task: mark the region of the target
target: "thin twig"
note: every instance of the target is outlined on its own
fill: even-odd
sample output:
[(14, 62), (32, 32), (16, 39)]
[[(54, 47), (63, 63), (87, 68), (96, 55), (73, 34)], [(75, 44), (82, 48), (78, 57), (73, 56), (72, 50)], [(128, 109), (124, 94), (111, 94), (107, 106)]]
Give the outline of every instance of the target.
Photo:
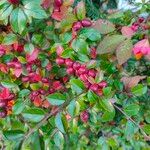
[(45, 123), (47, 122), (47, 120), (53, 116), (55, 115), (53, 114), (55, 114), (62, 111), (62, 110), (68, 106), (71, 101), (72, 100), (77, 98), (83, 94), (82, 92), (81, 94), (77, 95), (77, 96), (70, 99), (64, 102), (59, 108), (54, 110), (53, 112), (47, 113), (43, 119), (34, 127), (29, 130), (25, 135), (24, 138), (21, 143), (21, 147), (22, 147), (24, 143), (30, 136), (32, 134), (37, 130)]
[(145, 137), (149, 137), (141, 127), (139, 124), (138, 124), (129, 116), (120, 108), (116, 105), (114, 103), (113, 105), (114, 107), (119, 110), (122, 114), (126, 116), (126, 119), (131, 121), (132, 122), (140, 129), (142, 133)]

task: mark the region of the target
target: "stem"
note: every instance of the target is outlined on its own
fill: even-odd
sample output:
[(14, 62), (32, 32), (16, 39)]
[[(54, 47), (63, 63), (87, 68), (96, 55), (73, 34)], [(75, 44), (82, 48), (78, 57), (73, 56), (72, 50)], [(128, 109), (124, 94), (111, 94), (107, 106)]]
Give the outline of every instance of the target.
[(25, 135), (24, 138), (21, 143), (21, 147), (22, 147), (24, 143), (30, 136), (32, 134), (37, 130), (45, 123), (46, 123), (49, 118), (50, 118), (55, 114), (62, 111), (62, 110), (68, 106), (72, 99), (75, 99), (82, 95), (83, 93), (80, 94), (64, 102), (59, 108), (54, 110), (53, 112), (47, 113), (41, 121), (34, 127), (30, 129), (29, 130)]
[(145, 132), (141, 127), (139, 124), (138, 124), (129, 116), (120, 108), (116, 105), (114, 103), (113, 106), (117, 109), (124, 115), (125, 115), (126, 119), (131, 121), (132, 122), (140, 129), (142, 134), (146, 137), (149, 138), (148, 136)]

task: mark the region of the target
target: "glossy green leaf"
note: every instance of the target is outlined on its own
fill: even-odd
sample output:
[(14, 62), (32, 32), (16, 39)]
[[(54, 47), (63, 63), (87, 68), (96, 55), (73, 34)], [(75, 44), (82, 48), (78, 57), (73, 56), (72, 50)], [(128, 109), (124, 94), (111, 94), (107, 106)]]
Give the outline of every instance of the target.
[(24, 132), (20, 130), (6, 130), (8, 131), (4, 131), (3, 133), (5, 137), (9, 140), (13, 141), (16, 140), (21, 140), (23, 138)]
[(41, 121), (44, 117), (45, 113), (43, 110), (44, 109), (36, 108), (29, 108), (25, 110), (22, 114), (22, 116), (23, 116), (25, 120), (33, 122), (37, 122)]
[(60, 105), (64, 103), (66, 99), (66, 96), (65, 96), (60, 93), (53, 93), (55, 94), (51, 94), (47, 96), (47, 100), (49, 101), (51, 105), (56, 105), (56, 106)]
[(133, 95), (138, 96), (142, 96), (142, 95), (146, 94), (146, 93), (148, 89), (146, 88), (148, 87), (141, 84), (138, 84), (138, 85), (132, 88), (131, 90)]
[(70, 82), (72, 90), (78, 94), (82, 93), (84, 89), (84, 85), (83, 82), (78, 79), (71, 79)]
[(17, 40), (17, 36), (15, 34), (9, 33), (11, 34), (7, 34), (4, 38), (2, 43), (5, 45), (10, 45), (16, 42)]
[(127, 114), (131, 116), (136, 115), (139, 111), (140, 108), (139, 105), (135, 104), (132, 104), (125, 106), (124, 110)]

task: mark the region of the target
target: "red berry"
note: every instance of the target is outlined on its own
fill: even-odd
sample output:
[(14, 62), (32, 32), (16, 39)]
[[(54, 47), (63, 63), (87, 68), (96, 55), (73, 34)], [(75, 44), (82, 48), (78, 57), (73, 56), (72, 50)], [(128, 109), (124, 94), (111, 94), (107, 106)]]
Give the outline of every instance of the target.
[(22, 82), (28, 82), (29, 81), (29, 77), (23, 77), (22, 80)]
[(76, 61), (73, 65), (73, 69), (76, 70), (78, 70), (81, 66), (81, 64), (77, 62)]
[(90, 90), (94, 91), (95, 93), (98, 89), (98, 84), (94, 84), (90, 86)]
[(95, 78), (96, 74), (96, 71), (93, 69), (92, 69), (88, 71), (88, 75), (94, 78)]
[(5, 50), (0, 44), (0, 57), (4, 55), (5, 54)]
[(68, 59), (65, 60), (65, 63), (67, 67), (72, 67), (73, 63), (73, 61), (72, 60), (68, 58)]
[(81, 29), (82, 27), (82, 26), (81, 22), (77, 21), (79, 22), (75, 22), (73, 25), (73, 31), (77, 31)]
[(56, 6), (54, 6), (54, 12), (60, 12), (60, 7)]
[(91, 58), (95, 59), (97, 56), (97, 52), (95, 47), (92, 47), (90, 53)]
[(63, 0), (55, 0), (54, 3), (55, 5), (59, 7), (63, 4)]
[(0, 101), (0, 107), (6, 107), (7, 105), (7, 101), (1, 100)]
[(65, 62), (66, 61), (62, 58), (58, 58), (57, 57), (56, 62), (58, 65), (63, 65)]
[(45, 83), (49, 83), (49, 79), (47, 78), (42, 78), (42, 82)]
[(91, 83), (87, 81), (87, 82), (84, 83), (85, 86), (88, 90), (90, 88), (91, 84)]
[(8, 2), (15, 5), (15, 4), (19, 4), (19, 1), (21, 0), (7, 0)]
[(103, 88), (107, 86), (107, 82), (105, 81), (100, 81), (102, 82), (98, 83), (98, 86), (101, 88)]
[(81, 66), (78, 71), (79, 75), (86, 73), (87, 73), (87, 70), (85, 66)]
[(89, 118), (89, 114), (87, 110), (82, 112), (81, 111), (80, 117), (81, 121), (85, 123), (87, 122)]
[(70, 68), (67, 68), (66, 72), (69, 74), (74, 74), (74, 69), (72, 67), (68, 67)]
[(85, 19), (81, 21), (83, 27), (90, 27), (92, 24), (91, 20), (87, 19)]
[(142, 23), (145, 19), (143, 17), (139, 17), (138, 20), (139, 23)]
[(55, 90), (61, 90), (63, 87), (60, 81), (54, 81), (52, 85)]
[(86, 82), (88, 78), (87, 74), (81, 74), (80, 77), (81, 80), (85, 82)]

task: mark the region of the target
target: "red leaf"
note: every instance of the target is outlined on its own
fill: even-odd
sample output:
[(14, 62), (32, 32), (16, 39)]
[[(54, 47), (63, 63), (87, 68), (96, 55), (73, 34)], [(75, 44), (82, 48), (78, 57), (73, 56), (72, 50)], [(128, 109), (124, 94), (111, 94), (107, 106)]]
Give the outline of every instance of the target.
[(3, 99), (5, 99), (9, 97), (10, 93), (9, 89), (5, 88), (1, 91), (0, 96), (0, 98)]
[(61, 6), (60, 9), (60, 11), (55, 11), (55, 9), (51, 16), (52, 18), (58, 21), (60, 21), (64, 19), (65, 19), (66, 13), (67, 15), (68, 8), (65, 6)]
[(53, 4), (53, 0), (42, 0), (42, 4), (41, 4), (44, 9), (48, 9), (50, 6), (51, 5)]
[(121, 81), (123, 82), (126, 90), (128, 90), (134, 87), (142, 80), (146, 78), (146, 76), (136, 76), (132, 77), (122, 77)]
[(20, 69), (15, 69), (14, 75), (18, 78), (18, 76), (19, 78), (22, 72), (22, 68)]
[(121, 31), (123, 35), (127, 37), (127, 38), (131, 38), (135, 33), (132, 29), (131, 27), (125, 26), (123, 27), (122, 27)]
[(37, 59), (39, 52), (39, 51), (40, 50), (36, 49), (32, 52), (33, 53), (29, 55), (28, 53), (26, 56), (26, 58), (27, 62), (31, 62)]

